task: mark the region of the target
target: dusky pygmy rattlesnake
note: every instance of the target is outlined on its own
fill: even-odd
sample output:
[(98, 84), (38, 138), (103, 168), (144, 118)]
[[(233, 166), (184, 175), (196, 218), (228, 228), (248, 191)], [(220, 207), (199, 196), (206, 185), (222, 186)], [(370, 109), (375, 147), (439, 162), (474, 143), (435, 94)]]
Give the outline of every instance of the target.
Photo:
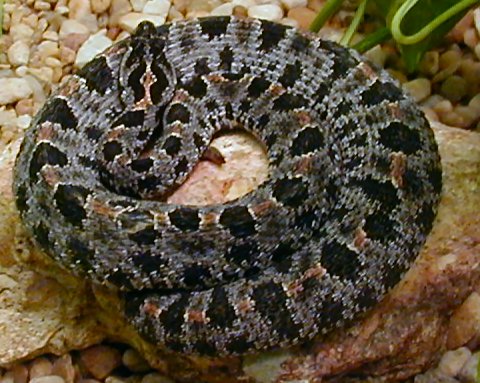
[[(428, 122), (412, 100), (404, 95), (384, 71), (375, 69), (355, 52), (288, 27), (266, 21), (221, 17), (179, 22), (159, 27), (144, 22), (132, 37), (112, 46), (73, 76), (46, 103), (27, 132), (15, 165), (14, 188), (22, 221), (47, 253), (77, 274), (87, 274), (94, 282), (109, 282), (124, 290), (128, 320), (149, 340), (180, 352), (222, 355), (293, 345), (344, 324), (377, 302), (395, 284), (417, 255), (434, 220), (442, 183), (439, 153)], [(246, 129), (266, 145), (269, 159), (269, 178), (254, 191), (226, 204), (203, 206), (179, 206), (161, 201), (185, 180), (217, 131), (233, 129)]]

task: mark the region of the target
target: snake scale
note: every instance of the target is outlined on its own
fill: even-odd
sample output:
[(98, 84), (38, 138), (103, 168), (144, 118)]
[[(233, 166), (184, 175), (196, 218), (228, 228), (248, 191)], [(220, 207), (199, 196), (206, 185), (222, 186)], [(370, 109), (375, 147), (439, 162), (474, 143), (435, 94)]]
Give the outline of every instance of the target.
[[(401, 91), (385, 71), (376, 69), (354, 51), (289, 27), (267, 21), (229, 17), (211, 17), (159, 26), (143, 22), (132, 36), (107, 49), (69, 79), (52, 95), (30, 125), (17, 158), (14, 176), (15, 199), (24, 224), (45, 252), (74, 273), (118, 287), (125, 298), (125, 317), (147, 340), (175, 351), (208, 355), (231, 355), (294, 345), (346, 324), (380, 300), (412, 264), (432, 227), (442, 186), (440, 158), (430, 125), (412, 100)], [(164, 201), (186, 179), (216, 134), (235, 129), (247, 130), (265, 145), (269, 162), (269, 178), (258, 188), (235, 200), (222, 204), (195, 206), (169, 204)]]

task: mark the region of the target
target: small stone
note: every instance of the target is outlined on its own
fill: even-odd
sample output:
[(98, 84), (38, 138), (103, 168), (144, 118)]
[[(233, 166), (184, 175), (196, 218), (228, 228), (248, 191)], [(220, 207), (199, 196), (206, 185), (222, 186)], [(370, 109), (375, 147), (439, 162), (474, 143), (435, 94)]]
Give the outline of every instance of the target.
[(151, 373), (146, 375), (142, 378), (141, 383), (174, 383), (173, 380), (158, 373)]
[(148, 1), (146, 0), (130, 0), (130, 2), (134, 12), (142, 12), (146, 2)]
[(104, 12), (110, 7), (111, 1), (112, 0), (90, 0), (90, 5), (93, 12), (94, 13), (99, 14)]
[(110, 9), (110, 15), (109, 26), (117, 26), (120, 18), (121, 17), (126, 14), (130, 12), (131, 12), (132, 8), (130, 1), (126, 0), (112, 0), (112, 3)]
[(424, 74), (432, 76), (439, 71), (439, 60), (440, 54), (436, 51), (430, 51), (425, 54), (419, 66), (419, 71)]
[(465, 364), (471, 357), (471, 353), (469, 349), (465, 347), (461, 347), (456, 350), (446, 352), (442, 357), (440, 361), (438, 366), (438, 370), (442, 372), (446, 375), (452, 377), (457, 376), (460, 371)]
[(26, 80), (22, 78), (0, 78), (0, 105), (4, 105), (12, 103), (22, 99), (27, 98), (32, 95), (32, 90)]
[(473, 11), (473, 18), (474, 24), (478, 34), (480, 35), (480, 8), (478, 8)]
[(75, 379), (75, 369), (72, 363), (72, 359), (70, 354), (65, 354), (54, 361), (52, 369), (53, 374), (60, 376), (64, 379), (65, 383), (73, 383)]
[(143, 13), (154, 15), (162, 16), (162, 17), (166, 18), (167, 15), (171, 5), (169, 0), (148, 0), (144, 6), (143, 11)]
[(460, 377), (461, 382), (468, 383), (476, 383), (477, 381), (478, 368), (480, 353), (477, 352), (476, 354), (472, 355), (462, 368), (458, 375), (459, 379)]
[(92, 374), (94, 378), (101, 380), (108, 376), (113, 370), (121, 365), (121, 356), (118, 350), (108, 346), (102, 345), (94, 346), (82, 351), (80, 357), (86, 369)]
[(215, 8), (211, 11), (211, 15), (214, 16), (228, 16), (233, 14), (233, 11), (235, 7), (232, 3), (225, 3)]
[(14, 383), (26, 383), (28, 378), (28, 370), (26, 366), (22, 364), (18, 364), (13, 367), (13, 371)]
[(425, 78), (417, 78), (417, 79), (404, 83), (402, 87), (406, 91), (414, 98), (416, 102), (422, 101), (428, 97), (431, 93), (431, 84), (429, 80)]
[(299, 7), (307, 7), (308, 1), (306, 0), (281, 0), (282, 5), (288, 10)]
[(309, 0), (308, 3), (308, 7), (314, 11), (317, 12), (319, 12), (324, 5), (326, 0)]
[(122, 362), (127, 368), (133, 372), (143, 372), (147, 371), (151, 369), (149, 365), (141, 355), (134, 349), (127, 349), (124, 353), (122, 357)]
[(74, 62), (76, 55), (75, 51), (67, 47), (62, 45), (61, 47), (60, 45), (60, 58), (63, 64), (70, 64)]
[(73, 20), (65, 20), (62, 24), (60, 28), (59, 34), (59, 38), (62, 39), (66, 37), (67, 35), (72, 34), (79, 34), (88, 36), (90, 33), (89, 29), (84, 25), (81, 23), (77, 21), (72, 19)]
[(30, 68), (29, 67), (28, 72), (37, 78), (41, 83), (46, 84), (51, 84), (53, 80), (53, 69), (49, 67), (42, 67), (40, 68)]
[(75, 62), (75, 66), (80, 68), (98, 54), (102, 52), (113, 44), (113, 41), (106, 36), (106, 30), (101, 30), (95, 34), (90, 36), (83, 44), (78, 50)]
[(294, 8), (289, 10), (287, 16), (289, 18), (296, 20), (298, 23), (299, 27), (305, 30), (308, 30), (310, 25), (316, 16), (316, 13), (310, 9), (305, 7), (301, 7), (299, 8)]
[(425, 374), (417, 375), (414, 379), (414, 383), (460, 383), (454, 378), (446, 375), (439, 371), (435, 370), (429, 370), (431, 371), (427, 371)]
[(166, 16), (154, 15), (141, 13), (131, 12), (120, 17), (118, 22), (120, 27), (130, 33), (133, 33), (138, 25), (143, 21), (149, 21), (156, 25), (163, 25), (166, 20)]
[(277, 5), (273, 4), (266, 4), (262, 5), (258, 5), (252, 6), (248, 9), (248, 16), (250, 17), (264, 19), (272, 21), (280, 21), (283, 17), (283, 11), (281, 7)]
[(457, 75), (449, 76), (442, 84), (441, 89), (441, 94), (451, 101), (456, 102), (460, 101), (467, 93), (467, 84), (466, 80), (462, 77)]
[[(17, 102), (15, 109), (17, 115), (25, 115), (23, 114), (29, 115), (33, 115), (34, 111), (33, 110), (33, 100), (29, 98), (27, 99), (23, 99)], [(30, 372), (30, 377), (32, 374), (32, 372)], [(44, 374), (47, 375), (49, 374)]]
[(472, 28), (471, 28), (467, 30), (466, 30), (463, 36), (463, 40), (466, 45), (472, 49), (474, 49), (479, 42), (479, 39), (476, 30)]
[(37, 52), (40, 56), (43, 60), (44, 59), (51, 56), (58, 56), (59, 54), (59, 47), (57, 42), (46, 40), (48, 41), (42, 41), (37, 47)]
[[(472, 340), (480, 336), (480, 294), (473, 292), (468, 297), (453, 313), (451, 317), (447, 334), (447, 347), (452, 348), (457, 348), (466, 344)], [(480, 103), (480, 96), (471, 100), (475, 106), (477, 102)]]
[(48, 376), (43, 376), (35, 378), (30, 380), (29, 383), (65, 383), (63, 379), (59, 376), (53, 375), (46, 375)]
[(365, 56), (371, 61), (377, 65), (381, 67), (384, 67), (389, 53), (382, 49), (380, 45), (377, 45), (366, 52), (365, 51)]
[(19, 24), (15, 25), (10, 26), (10, 35), (14, 42), (17, 41), (22, 40), (26, 40), (26, 41), (30, 40), (34, 33), (34, 30), (29, 26), (25, 24)]
[(441, 55), (439, 59), (439, 66), (441, 70), (433, 77), (432, 82), (440, 82), (444, 80), (456, 72), (459, 67), (461, 63), (461, 52), (456, 50), (449, 50)]
[(19, 40), (11, 45), (7, 52), (9, 62), (15, 66), (26, 65), (28, 62), (30, 53), (30, 49), (28, 45), (23, 40)]
[(34, 4), (34, 9), (40, 11), (47, 11), (51, 9), (51, 5), (47, 2), (46, 1), (37, 0)]
[[(44, 376), (52, 375), (52, 364), (47, 358), (43, 357), (35, 358), (30, 367), (29, 375), (30, 379), (32, 379)], [(18, 114), (32, 114), (30, 113), (18, 113), (18, 108), (19, 104), (23, 101), (29, 101), (29, 106), (33, 112), (33, 100), (29, 99), (19, 101), (17, 104), (16, 109)]]
[(57, 42), (59, 38), (59, 37), (57, 32), (48, 30), (49, 31), (45, 31), (42, 36), (45, 40), (48, 40)]
[[(6, 373), (5, 374), (4, 376), (0, 378), (0, 383), (14, 383), (13, 372), (10, 371)], [(3, 111), (0, 107), (0, 122), (3, 126), (4, 124)]]

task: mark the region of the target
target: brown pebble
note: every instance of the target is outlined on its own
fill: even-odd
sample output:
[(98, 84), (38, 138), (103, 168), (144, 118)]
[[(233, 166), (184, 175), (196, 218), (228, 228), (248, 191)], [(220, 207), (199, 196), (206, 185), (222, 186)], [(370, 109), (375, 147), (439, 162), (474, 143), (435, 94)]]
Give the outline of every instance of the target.
[(174, 383), (170, 378), (166, 377), (165, 376), (158, 373), (151, 373), (146, 375), (145, 375), (142, 380), (141, 383)]
[(107, 377), (113, 370), (121, 365), (121, 355), (119, 351), (111, 347), (104, 345), (97, 345), (99, 346), (94, 346), (82, 351), (80, 358), (85, 368), (97, 379), (101, 380)]
[(52, 364), (47, 358), (43, 357), (39, 357), (39, 358), (34, 359), (30, 367), (29, 373), (30, 379), (32, 379), (43, 376), (52, 375)]
[(288, 15), (287, 17), (297, 21), (300, 28), (306, 30), (308, 30), (310, 25), (316, 16), (316, 13), (310, 9), (305, 7), (296, 7), (298, 8), (293, 8), (288, 11)]
[(17, 364), (19, 365), (14, 366), (13, 371), (14, 383), (26, 383), (28, 378), (28, 370), (26, 366), (22, 364)]
[(127, 349), (124, 353), (122, 357), (122, 362), (127, 368), (133, 372), (143, 372), (147, 371), (151, 369), (149, 365), (141, 355), (134, 349)]
[(72, 359), (70, 354), (65, 354), (54, 361), (52, 370), (54, 374), (60, 376), (64, 379), (66, 383), (73, 383), (75, 379), (75, 369), (72, 363)]

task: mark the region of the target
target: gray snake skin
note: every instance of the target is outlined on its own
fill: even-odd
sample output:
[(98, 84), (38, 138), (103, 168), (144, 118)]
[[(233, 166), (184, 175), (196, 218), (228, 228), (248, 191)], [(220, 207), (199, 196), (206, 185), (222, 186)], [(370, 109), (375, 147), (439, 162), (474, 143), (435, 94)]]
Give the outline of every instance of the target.
[[(62, 85), (34, 119), (25, 137), (17, 159), (14, 176), (15, 200), (25, 226), (45, 251), (75, 274), (87, 276), (95, 282), (116, 285), (125, 299), (125, 316), (147, 340), (175, 351), (208, 355), (232, 355), (295, 345), (346, 324), (380, 300), (412, 264), (432, 227), (442, 186), (440, 158), (430, 125), (411, 99), (403, 94), (386, 72), (374, 68), (355, 52), (286, 26), (259, 20), (216, 17), (174, 23), (158, 27), (143, 22), (133, 36), (110, 47)], [(254, 191), (228, 203), (205, 206), (182, 206), (163, 202), (185, 180), (218, 132), (243, 128), (265, 144), (269, 160), (269, 178)]]

